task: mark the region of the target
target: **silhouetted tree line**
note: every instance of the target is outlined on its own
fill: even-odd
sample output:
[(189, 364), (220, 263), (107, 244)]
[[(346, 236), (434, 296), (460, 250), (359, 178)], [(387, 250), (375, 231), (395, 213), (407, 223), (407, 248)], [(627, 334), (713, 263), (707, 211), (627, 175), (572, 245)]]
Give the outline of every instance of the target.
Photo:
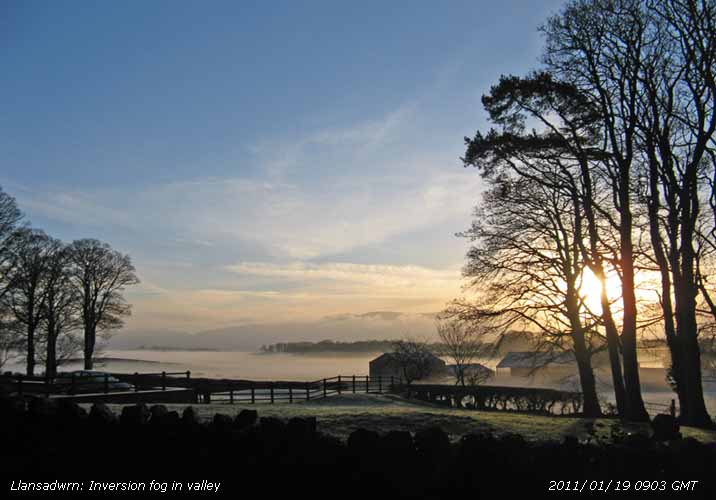
[[(683, 424), (713, 426), (704, 404), (699, 339), (712, 334), (716, 311), (713, 285), (716, 244), (716, 1), (708, 0), (572, 0), (542, 27), (545, 43), (542, 67), (526, 76), (504, 76), (481, 100), (495, 128), (466, 139), (465, 166), (476, 166), (489, 186), (471, 228), (462, 235), (474, 241), (464, 272), (480, 292), (477, 302), (459, 301), (449, 308), (448, 315), (491, 327), (492, 332), (517, 327), (531, 331), (540, 348), (573, 351), (578, 364), (586, 415), (600, 415), (591, 360), (596, 352), (608, 351), (618, 414), (632, 420), (648, 420), (641, 393), (638, 366), (637, 331), (652, 331), (665, 338), (671, 354), (671, 370)], [(587, 270), (603, 285), (598, 306), (588, 301), (583, 286)], [(605, 285), (610, 279), (619, 284), (619, 297)], [(652, 300), (646, 301), (639, 287), (652, 291)], [(640, 283), (638, 276), (653, 277), (653, 283)]]
[(122, 295), (125, 287), (139, 282), (129, 256), (112, 249), (108, 244), (94, 239), (80, 239), (67, 244), (25, 223), (14, 198), (0, 189), (0, 368), (13, 356), (24, 356), (27, 375), (34, 375), (37, 363), (43, 363), (46, 376), (55, 376), (59, 363), (83, 352), (85, 369), (92, 369), (98, 335), (120, 327), (124, 318), (130, 314), (130, 305), (126, 303)]
[(283, 342), (261, 346), (260, 351), (267, 353), (313, 353), (334, 352), (338, 353), (347, 352), (367, 353), (386, 352), (392, 348), (393, 340), (373, 340), (346, 342), (327, 340), (323, 340), (318, 342)]

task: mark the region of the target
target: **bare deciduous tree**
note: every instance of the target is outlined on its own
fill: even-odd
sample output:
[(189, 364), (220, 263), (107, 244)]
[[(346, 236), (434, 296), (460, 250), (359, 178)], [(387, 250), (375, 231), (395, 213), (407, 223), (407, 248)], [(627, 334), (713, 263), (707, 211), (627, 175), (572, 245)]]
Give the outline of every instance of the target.
[(477, 330), (480, 327), (455, 320), (438, 322), (437, 331), (444, 350), (444, 354), (452, 360), (455, 367), (454, 372), (457, 384), (464, 386), (468, 383), (473, 386), (485, 380), (481, 370), (471, 369), (471, 364), (480, 356), (487, 354), (487, 349), (484, 343), (480, 341), (480, 336)]
[[(477, 302), (456, 302), (448, 313), (463, 320), (485, 325), (502, 335), (513, 328), (532, 331), (535, 345), (559, 352), (566, 350), (574, 352), (579, 372), (586, 415), (597, 416), (601, 414), (591, 360), (593, 354), (604, 346), (604, 341), (597, 331), (598, 318), (588, 308), (581, 287), (585, 268), (579, 243), (581, 212), (559, 188), (560, 182), (558, 172), (548, 177), (553, 184), (539, 182), (527, 176), (518, 176), (503, 170), (500, 175), (486, 177), (491, 187), (484, 195), (471, 228), (464, 235), (475, 243), (468, 253), (468, 261), (464, 273), (478, 292)], [(493, 157), (494, 162), (502, 162), (507, 158)]]
[(80, 314), (84, 333), (84, 369), (92, 369), (97, 337), (98, 332), (107, 331), (121, 327), (123, 323), (123, 319), (131, 313), (131, 306), (124, 301), (123, 293), (126, 287), (140, 283), (129, 256), (112, 249), (109, 245), (94, 239), (75, 240), (69, 247), (69, 253), (72, 264), (72, 280), (81, 301), (81, 310)]
[(16, 235), (17, 226), (23, 217), (17, 206), (15, 199), (6, 193), (0, 187), (0, 370), (11, 359), (17, 356), (19, 348), (19, 339), (7, 294), (11, 288), (14, 261), (11, 242)]
[[(96, 352), (96, 338), (98, 333), (107, 332), (122, 325), (122, 321), (130, 312), (130, 307), (124, 300), (122, 294), (126, 286), (139, 283), (129, 257), (96, 240), (79, 240), (68, 246), (39, 230), (18, 226), (22, 216), (13, 198), (0, 190), (0, 368), (12, 355), (25, 354), (27, 375), (33, 375), (37, 361), (44, 362), (47, 376), (55, 375), (58, 365), (84, 350), (85, 368), (92, 369), (92, 357)], [(82, 340), (76, 333), (81, 325), (84, 335)]]
[(43, 306), (43, 316), (45, 353), (41, 358), (45, 363), (45, 372), (48, 377), (56, 376), (58, 364), (82, 351), (82, 344), (76, 336), (75, 331), (81, 324), (79, 316), (80, 308), (80, 296), (72, 281), (72, 268), (68, 246), (57, 240), (51, 240), (49, 247), (45, 287), (45, 300)]
[(638, 377), (635, 334), (637, 314), (634, 275), (638, 265), (635, 259), (640, 227), (647, 227), (651, 245), (645, 251), (652, 261), (651, 267), (660, 273), (659, 298), (662, 308), (665, 337), (671, 353), (671, 370), (680, 402), (682, 422), (701, 426), (712, 425), (704, 404), (701, 377), (697, 296), (700, 291), (707, 304), (710, 299), (699, 272), (699, 253), (713, 240), (713, 227), (700, 224), (702, 210), (713, 214), (714, 203), (716, 108), (716, 88), (714, 69), (716, 58), (716, 3), (711, 0), (573, 0), (543, 28), (547, 39), (544, 63), (556, 76), (580, 89), (600, 111), (606, 158), (594, 170), (606, 182), (614, 196), (618, 217), (620, 261), (624, 314), (621, 337), (624, 357), (624, 369), (630, 417), (642, 412), (640, 398), (637, 393)]
[(11, 240), (15, 237), (17, 227), (22, 217), (14, 198), (6, 193), (0, 187), (0, 301), (4, 296), (10, 286), (10, 275), (13, 265), (13, 253), (11, 250)]
[(51, 240), (44, 232), (34, 229), (24, 228), (19, 230), (10, 247), (14, 265), (11, 276), (11, 287), (8, 293), (8, 301), (14, 317), (14, 325), (18, 327), (18, 334), (22, 336), (27, 375), (33, 375), (37, 359), (37, 346), (46, 298), (46, 281), (48, 266), (48, 256), (51, 251)]
[(638, 110), (640, 97), (639, 64), (649, 36), (643, 18), (638, 14), (642, 0), (573, 0), (558, 14), (549, 19), (543, 30), (546, 36), (545, 65), (556, 77), (575, 86), (598, 109), (603, 140), (604, 160), (594, 165), (595, 172), (606, 184), (613, 195), (614, 207), (618, 215), (612, 221), (619, 235), (619, 274), (621, 283), (623, 315), (620, 338), (622, 350), (627, 417), (633, 420), (647, 420), (648, 416), (642, 399), (639, 377), (637, 349), (637, 326), (638, 316), (635, 280), (635, 209), (635, 196), (638, 142), (637, 128), (640, 117)]
[(426, 378), (431, 374), (433, 367), (434, 357), (427, 343), (412, 339), (402, 339), (394, 342), (392, 354), (401, 371), (401, 375), (406, 384), (410, 385), (414, 381)]
[(22, 348), (22, 343), (15, 327), (6, 320), (3, 320), (0, 324), (0, 371), (10, 361), (18, 357), (19, 353)]
[(702, 274), (701, 260), (707, 250), (716, 248), (713, 217), (709, 229), (703, 223), (703, 212), (713, 215), (716, 148), (716, 69), (716, 2), (705, 2), (672, 0), (665, 2), (648, 2), (641, 13), (654, 40), (652, 48), (641, 62), (640, 75), (643, 82), (639, 129), (649, 184), (648, 196), (652, 242), (661, 277), (666, 336), (672, 359), (672, 373), (680, 400), (681, 418), (684, 423), (703, 426), (712, 424), (703, 397), (699, 336), (698, 301), (699, 290), (707, 303), (711, 300), (707, 287), (702, 286), (708, 278)]
[(480, 385), (488, 381), (494, 374), (494, 372), (485, 366), (480, 365), (476, 366), (472, 365), (466, 368), (464, 372), (464, 376), (465, 380), (467, 386), (475, 386)]
[[(601, 325), (605, 332), (616, 402), (621, 416), (626, 414), (625, 392), (621, 366), (619, 336), (613, 312), (613, 299), (607, 294), (606, 277), (611, 270), (618, 275), (618, 246), (612, 196), (598, 175), (592, 173), (593, 164), (604, 160), (605, 155), (599, 139), (601, 131), (598, 109), (573, 85), (555, 80), (549, 73), (537, 72), (525, 78), (503, 77), (482, 100), (493, 122), (501, 126), (501, 130), (491, 130), (485, 137), (478, 132), (474, 139), (466, 139), (468, 147), (464, 160), (466, 165), (475, 165), (487, 177), (502, 175), (505, 170), (511, 175), (528, 179), (549, 189), (558, 189), (563, 197), (571, 199), (571, 205), (583, 213), (575, 212), (575, 239), (585, 265), (590, 269), (601, 285)], [(540, 130), (527, 130), (528, 122), (540, 124)]]

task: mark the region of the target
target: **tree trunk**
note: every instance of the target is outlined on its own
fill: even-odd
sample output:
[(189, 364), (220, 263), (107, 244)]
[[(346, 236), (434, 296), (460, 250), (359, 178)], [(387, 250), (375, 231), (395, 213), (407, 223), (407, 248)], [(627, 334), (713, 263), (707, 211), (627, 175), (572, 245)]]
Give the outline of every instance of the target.
[(627, 399), (627, 419), (634, 421), (648, 421), (649, 418), (644, 405), (641, 393), (638, 365), (636, 338), (636, 320), (635, 316), (636, 302), (633, 289), (629, 292), (624, 293), (624, 321), (622, 337), (624, 374), (626, 395)]
[(588, 349), (585, 341), (584, 328), (580, 319), (578, 303), (577, 302), (577, 293), (573, 282), (567, 282), (567, 290), (566, 304), (570, 325), (572, 329), (571, 336), (580, 379), (580, 383), (583, 396), (583, 408), (584, 416), (590, 418), (595, 418), (602, 415), (597, 393), (595, 379), (593, 369), (591, 363), (591, 354)]
[(93, 370), (93, 358), (95, 343), (96, 336), (96, 332), (91, 328), (87, 327), (85, 328), (84, 349), (84, 370)]
[(664, 315), (665, 334), (671, 358), (671, 375), (674, 381), (675, 388), (679, 402), (680, 414), (680, 419), (683, 424), (690, 421), (688, 397), (687, 399), (688, 386), (684, 369), (687, 363), (687, 358), (684, 353), (683, 338), (679, 333), (678, 328), (674, 323), (674, 306), (676, 310), (676, 322), (679, 323), (678, 315), (682, 307), (682, 298), (683, 280), (679, 266), (679, 260), (676, 251), (672, 251), (669, 261), (671, 265), (671, 272), (673, 276), (673, 282), (675, 305), (671, 300), (671, 283), (667, 268), (666, 275), (662, 274), (662, 296), (667, 290), (669, 294), (662, 297), (662, 308)]
[(587, 225), (589, 240), (589, 250), (582, 247), (591, 270), (602, 286), (600, 297), (602, 312), (601, 316), (604, 325), (616, 405), (618, 414), (621, 418), (626, 418), (626, 396), (620, 356), (619, 335), (612, 313), (606, 286), (606, 275), (599, 249), (599, 237), (594, 209), (594, 197), (592, 181), (589, 165), (586, 160), (581, 160), (580, 166), (584, 191), (583, 203)]
[(596, 418), (602, 415), (597, 393), (594, 374), (589, 355), (584, 346), (584, 341), (582, 337), (581, 342), (581, 346), (579, 348), (580, 341), (575, 340), (575, 355), (577, 362), (583, 396), (583, 406), (584, 416), (588, 418)]
[(684, 362), (682, 367), (686, 391), (686, 411), (683, 424), (701, 427), (713, 427), (714, 423), (710, 418), (706, 409), (703, 394), (700, 355), (697, 333), (696, 306), (695, 298), (698, 292), (696, 286), (693, 268), (695, 256), (691, 242), (692, 235), (687, 227), (682, 226), (682, 265), (681, 269), (682, 281), (677, 291), (677, 334), (679, 338)]
[(626, 395), (619, 352), (619, 338), (617, 328), (613, 318), (605, 283), (605, 277), (602, 269), (601, 276), (597, 276), (602, 284), (601, 299), (602, 314), (606, 335), (608, 352), (617, 411), (620, 417), (626, 418)]
[(685, 373), (683, 368), (684, 364), (684, 359), (683, 348), (679, 338), (674, 334), (671, 338), (667, 336), (667, 345), (669, 349), (671, 360), (671, 365), (670, 369), (672, 378), (674, 382), (674, 388), (679, 402), (680, 414), (680, 422), (685, 423), (690, 420), (689, 413), (689, 406), (687, 396)]
[(702, 427), (713, 428), (715, 424), (711, 419), (706, 409), (703, 394), (703, 390), (700, 357), (700, 349), (696, 338), (687, 338), (683, 345), (685, 355), (692, 363), (687, 364), (684, 368), (684, 376), (688, 390), (686, 397), (687, 401), (688, 415), (688, 420), (684, 422), (687, 425)]
[(50, 325), (48, 326), (47, 339), (47, 348), (45, 368), (45, 372), (47, 377), (55, 377), (57, 372), (56, 348), (57, 338), (54, 327)]
[(27, 334), (27, 342), (26, 365), (26, 373), (29, 377), (34, 375), (35, 361), (35, 331), (34, 325), (28, 324), (26, 332)]
[(622, 329), (622, 344), (625, 387), (627, 402), (626, 418), (633, 421), (650, 421), (644, 405), (641, 392), (638, 365), (636, 330), (637, 309), (635, 292), (634, 273), (633, 246), (631, 234), (632, 230), (632, 218), (629, 206), (628, 177), (622, 180), (620, 199), (621, 203), (620, 252), (622, 267), (622, 293), (624, 314)]
[[(676, 333), (674, 322), (674, 309), (672, 301), (672, 286), (671, 273), (674, 272), (674, 283), (678, 284), (680, 280), (680, 274), (676, 238), (679, 226), (676, 216), (678, 208), (674, 194), (674, 186), (665, 187), (666, 198), (665, 207), (668, 211), (668, 225), (667, 232), (670, 236), (667, 244), (662, 235), (659, 212), (662, 205), (659, 184), (660, 175), (659, 170), (660, 164), (657, 155), (657, 151), (661, 152), (663, 164), (672, 166), (670, 154), (663, 154), (664, 151), (671, 151), (668, 143), (662, 144), (660, 150), (652, 140), (647, 140), (649, 159), (649, 190), (648, 209), (650, 237), (656, 262), (659, 268), (661, 289), (661, 306), (663, 315), (665, 335), (671, 358), (671, 375), (679, 402), (682, 419), (688, 419), (688, 410), (683, 369), (683, 351)], [(655, 135), (659, 135), (657, 130)]]

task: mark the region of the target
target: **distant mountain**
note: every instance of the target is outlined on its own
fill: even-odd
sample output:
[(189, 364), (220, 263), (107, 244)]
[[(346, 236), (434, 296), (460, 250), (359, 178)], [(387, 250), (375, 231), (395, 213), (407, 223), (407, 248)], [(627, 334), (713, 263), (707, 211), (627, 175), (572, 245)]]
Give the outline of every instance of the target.
[(315, 321), (239, 325), (204, 331), (192, 334), (164, 331), (130, 331), (117, 333), (109, 342), (108, 349), (135, 349), (155, 346), (172, 349), (211, 349), (257, 351), (262, 345), (280, 342), (317, 341), (325, 340), (348, 341), (383, 339), (395, 339), (409, 336), (431, 341), (436, 339), (434, 314), (417, 314), (388, 311), (377, 311), (359, 314), (340, 314), (328, 316)]

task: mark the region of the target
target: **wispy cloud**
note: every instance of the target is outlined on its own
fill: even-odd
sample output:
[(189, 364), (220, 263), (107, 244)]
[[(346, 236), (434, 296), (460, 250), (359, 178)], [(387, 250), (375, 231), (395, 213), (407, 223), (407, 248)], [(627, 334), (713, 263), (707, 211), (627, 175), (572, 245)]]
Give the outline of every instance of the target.
[(149, 187), (133, 193), (109, 191), (78, 196), (73, 193), (38, 192), (21, 198), (23, 208), (34, 214), (91, 227), (111, 225), (125, 227), (141, 232), (158, 234), (180, 245), (211, 247), (219, 240), (225, 242), (233, 239), (259, 242), (276, 258), (309, 259), (343, 252), (359, 247), (379, 244), (392, 237), (429, 227), (457, 217), (466, 218), (479, 192), (479, 180), (458, 171), (410, 181), (403, 179), (399, 185), (379, 176), (348, 189), (342, 186), (324, 186), (324, 190), (305, 186), (264, 184), (238, 178), (222, 179), (207, 179)]
[(267, 277), (302, 283), (307, 286), (315, 282), (332, 282), (333, 287), (337, 284), (350, 287), (365, 287), (373, 293), (380, 294), (393, 292), (404, 293), (417, 289), (430, 294), (435, 294), (454, 289), (460, 278), (459, 269), (431, 269), (419, 266), (373, 265), (340, 262), (332, 263), (315, 263), (295, 262), (284, 264), (257, 262), (241, 262), (227, 267), (231, 271), (241, 275)]
[(364, 148), (378, 145), (400, 135), (401, 130), (414, 116), (416, 111), (415, 106), (407, 105), (387, 113), (378, 119), (364, 122), (345, 128), (326, 129), (315, 132), (302, 141), (303, 145), (317, 144), (329, 146), (344, 145), (357, 145)]
[[(193, 329), (231, 325), (249, 321), (258, 322), (270, 322), (294, 320), (311, 320), (347, 312), (364, 313), (379, 310), (402, 311), (420, 313), (438, 311), (459, 291), (460, 277), (459, 269), (437, 269), (408, 265), (370, 265), (342, 262), (316, 264), (297, 261), (281, 264), (262, 262), (239, 262), (226, 268), (234, 278), (228, 280), (226, 288), (160, 289), (150, 285), (154, 293), (144, 294), (134, 307), (142, 321), (131, 321), (130, 326), (135, 329), (140, 324), (155, 327), (170, 325), (174, 328)], [(172, 310), (177, 312), (176, 321), (171, 321)]]
[[(178, 323), (198, 328), (216, 326), (251, 318), (318, 317), (326, 314), (387, 309), (420, 312), (437, 310), (460, 290), (459, 263), (447, 269), (434, 269), (398, 256), (390, 266), (371, 255), (387, 244), (424, 230), (444, 234), (445, 244), (457, 245), (452, 233), (464, 228), (481, 189), (479, 178), (456, 167), (457, 151), (427, 151), (415, 146), (416, 123), (424, 120), (417, 105), (411, 103), (369, 120), (339, 127), (310, 130), (292, 140), (267, 139), (265, 147), (255, 147), (249, 160), (259, 166), (253, 174), (185, 179), (159, 184), (78, 190), (67, 186), (39, 187), (17, 192), (22, 207), (32, 214), (82, 227), (87, 235), (101, 235), (105, 229), (128, 228), (125, 251), (145, 256), (136, 263), (146, 284), (131, 295), (136, 307), (132, 324), (166, 322), (176, 310)], [(442, 248), (425, 245), (413, 254), (425, 259)], [(345, 262), (353, 258), (372, 264)], [(243, 255), (249, 247), (252, 256)]]
[[(274, 182), (283, 182), (294, 173), (305, 173), (306, 167), (314, 167), (329, 157), (340, 161), (333, 167), (341, 170), (354, 161), (376, 152), (406, 137), (418, 113), (416, 104), (406, 104), (375, 118), (347, 125), (322, 128), (309, 131), (297, 137), (290, 138), (268, 137), (248, 148), (266, 178)], [(364, 169), (371, 165), (362, 165)]]

